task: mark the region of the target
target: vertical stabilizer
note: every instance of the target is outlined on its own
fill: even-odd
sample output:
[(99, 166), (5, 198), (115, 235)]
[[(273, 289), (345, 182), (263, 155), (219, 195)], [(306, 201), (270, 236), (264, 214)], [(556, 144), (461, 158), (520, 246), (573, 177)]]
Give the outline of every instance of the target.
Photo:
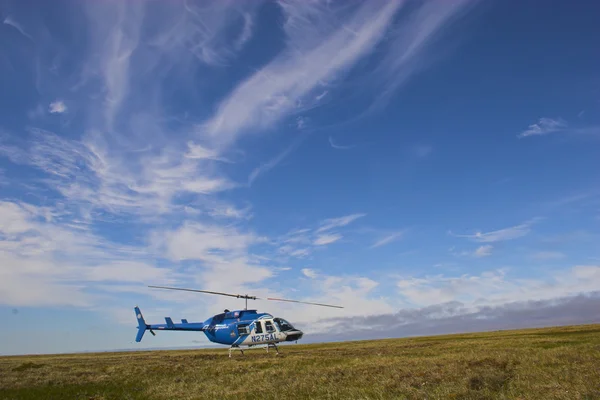
[(136, 338), (136, 342), (140, 342), (145, 332), (148, 327), (146, 324), (142, 314), (139, 308), (137, 306), (134, 308), (138, 324), (138, 332)]

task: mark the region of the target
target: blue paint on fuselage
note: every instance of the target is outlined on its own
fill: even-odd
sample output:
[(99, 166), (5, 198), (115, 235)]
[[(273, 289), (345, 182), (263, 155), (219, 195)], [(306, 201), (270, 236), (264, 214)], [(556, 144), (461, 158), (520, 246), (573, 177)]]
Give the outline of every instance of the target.
[(272, 317), (271, 314), (265, 313), (259, 313), (255, 310), (236, 310), (225, 313), (218, 314), (208, 319), (204, 322), (205, 326), (203, 330), (208, 339), (212, 342), (221, 344), (232, 345), (240, 336), (238, 332), (238, 325), (242, 324), (249, 325), (255, 320), (263, 316)]
[(251, 323), (257, 319), (264, 316), (271, 318), (273, 316), (268, 313), (259, 313), (255, 310), (236, 310), (228, 312), (214, 315), (203, 322), (181, 323), (174, 324), (169, 317), (167, 324), (155, 324), (147, 326), (149, 329), (158, 330), (202, 331), (211, 342), (228, 345), (232, 345), (241, 336), (238, 332), (238, 325), (243, 324), (250, 326)]

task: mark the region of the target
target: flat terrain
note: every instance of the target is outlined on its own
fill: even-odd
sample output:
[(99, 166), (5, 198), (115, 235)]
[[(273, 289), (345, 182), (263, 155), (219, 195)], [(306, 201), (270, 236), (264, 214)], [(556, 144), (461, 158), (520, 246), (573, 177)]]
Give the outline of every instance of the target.
[(600, 325), (581, 326), (385, 340), (327, 344), (282, 346), (280, 355), (260, 349), (246, 351), (244, 357), (238, 352), (229, 360), (226, 346), (222, 349), (11, 357), (0, 357), (0, 399), (232, 399), (445, 399), (600, 399)]

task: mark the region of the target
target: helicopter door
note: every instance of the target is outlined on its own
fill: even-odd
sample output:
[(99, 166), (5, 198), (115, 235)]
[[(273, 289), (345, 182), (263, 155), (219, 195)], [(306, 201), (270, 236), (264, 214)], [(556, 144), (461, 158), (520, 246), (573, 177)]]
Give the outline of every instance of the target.
[(273, 323), (274, 322), (270, 320), (266, 320), (265, 323), (265, 329), (266, 333), (276, 333), (276, 329)]

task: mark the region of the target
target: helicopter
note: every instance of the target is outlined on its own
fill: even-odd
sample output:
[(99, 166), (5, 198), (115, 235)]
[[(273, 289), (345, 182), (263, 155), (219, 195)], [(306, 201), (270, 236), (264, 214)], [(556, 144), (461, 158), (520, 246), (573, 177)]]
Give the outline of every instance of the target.
[[(193, 289), (158, 286), (147, 286), (153, 288), (213, 294), (238, 298), (245, 300), (245, 308), (241, 310), (231, 310), (225, 309), (223, 313), (214, 315), (203, 322), (190, 322), (186, 319), (182, 319), (180, 323), (174, 323), (170, 317), (165, 317), (165, 324), (147, 324), (138, 306), (133, 307), (138, 323), (138, 330), (135, 342), (140, 342), (147, 330), (155, 337), (155, 331), (202, 331), (211, 342), (224, 345), (229, 345), (229, 358), (234, 350), (239, 350), (243, 356), (244, 352), (241, 346), (251, 347), (256, 346), (265, 346), (267, 352), (273, 347), (279, 355), (278, 343), (285, 342), (296, 342), (302, 338), (304, 333), (286, 320), (264, 312), (259, 313), (256, 309), (248, 309), (248, 300), (263, 300), (255, 296), (244, 295)], [(298, 303), (335, 308), (345, 308), (341, 306), (307, 302), (295, 300), (267, 297), (266, 300)]]

